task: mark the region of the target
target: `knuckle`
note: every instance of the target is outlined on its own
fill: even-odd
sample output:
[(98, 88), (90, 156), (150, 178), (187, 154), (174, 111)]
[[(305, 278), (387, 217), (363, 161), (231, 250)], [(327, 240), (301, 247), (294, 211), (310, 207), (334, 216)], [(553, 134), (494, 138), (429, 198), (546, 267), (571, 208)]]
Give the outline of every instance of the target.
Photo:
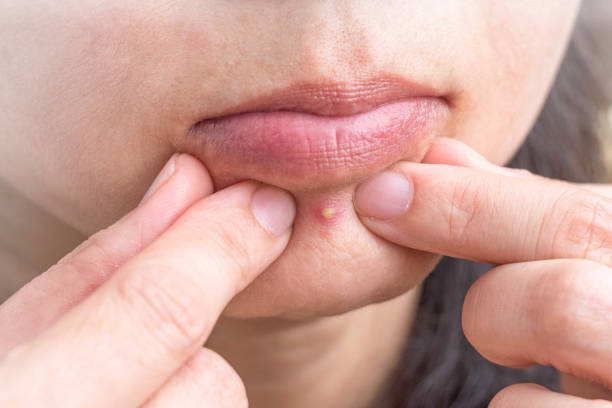
[[(202, 303), (197, 296), (197, 285), (178, 271), (173, 270), (169, 267), (149, 263), (149, 268), (127, 275), (117, 283), (117, 292), (122, 303), (128, 305), (127, 311), (134, 314), (133, 318), (144, 324), (145, 328), (158, 344), (167, 350), (182, 349), (202, 339), (206, 330), (207, 321), (202, 312)], [(174, 279), (170, 282), (166, 279), (160, 279), (164, 275), (176, 276), (178, 274), (182, 275), (180, 279)]]
[[(583, 190), (573, 190), (559, 196), (553, 205), (549, 214), (545, 219), (545, 224), (541, 230), (540, 238), (537, 243), (537, 247), (550, 246), (551, 257), (576, 258), (590, 259), (608, 265), (612, 264), (612, 203), (607, 199)], [(545, 236), (551, 236), (550, 243), (542, 242)], [(547, 230), (553, 233), (546, 234)]]
[(99, 231), (92, 235), (55, 264), (51, 269), (58, 270), (67, 270), (71, 273), (82, 278), (81, 282), (87, 284), (88, 293), (99, 286), (102, 282), (106, 281), (109, 277), (127, 258), (122, 250), (129, 246), (138, 249), (142, 247), (142, 242), (132, 242), (123, 236), (119, 236), (113, 232), (112, 227), (108, 227)]
[(233, 255), (229, 258), (237, 262), (236, 266), (243, 267), (247, 264), (252, 255), (244, 239), (248, 236), (248, 232), (240, 222), (231, 222), (226, 224), (216, 223), (212, 224), (210, 239), (218, 252), (224, 256)]
[(69, 254), (58, 262), (58, 265), (62, 265), (69, 264), (76, 267), (80, 270), (84, 270), (88, 271), (106, 267), (117, 267), (113, 259), (109, 254), (107, 248), (109, 239), (107, 230), (105, 229), (94, 234), (76, 248)]
[(480, 188), (481, 182), (476, 177), (471, 179), (463, 180), (455, 185), (450, 200), (447, 215), (447, 223), (449, 227), (449, 234), (456, 239), (459, 244), (468, 240), (470, 236), (470, 231), (472, 223), (486, 207), (487, 204), (491, 203), (490, 196), (490, 188)]
[(187, 374), (203, 393), (212, 394), (221, 403), (220, 407), (248, 407), (247, 393), (243, 382), (237, 373), (224, 358), (212, 350), (204, 348), (193, 357), (185, 366)]

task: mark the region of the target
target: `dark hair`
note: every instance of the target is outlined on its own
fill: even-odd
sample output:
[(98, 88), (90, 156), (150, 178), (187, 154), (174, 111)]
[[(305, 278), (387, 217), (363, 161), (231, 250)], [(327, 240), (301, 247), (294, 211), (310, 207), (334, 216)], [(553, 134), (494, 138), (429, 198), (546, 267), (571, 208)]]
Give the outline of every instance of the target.
[[(372, 408), (463, 408), (486, 407), (495, 394), (506, 385), (522, 382), (536, 382), (555, 390), (559, 390), (558, 377), (555, 369), (548, 367), (533, 367), (526, 369), (511, 369), (495, 365), (482, 358), (464, 338), (461, 327), (461, 310), (464, 296), (471, 284), (492, 266), (458, 259), (444, 258), (424, 283), (416, 319), (399, 364)], [(598, 16), (591, 7), (610, 7), (595, 1), (584, 5), (565, 58), (546, 102), (533, 128), (525, 142), (510, 163), (511, 167), (526, 168), (535, 173), (550, 177), (580, 182), (600, 180), (604, 169), (598, 134), (601, 122), (601, 112), (610, 105), (612, 97), (606, 76), (612, 70), (604, 65), (606, 48), (599, 42), (606, 39), (592, 19)]]

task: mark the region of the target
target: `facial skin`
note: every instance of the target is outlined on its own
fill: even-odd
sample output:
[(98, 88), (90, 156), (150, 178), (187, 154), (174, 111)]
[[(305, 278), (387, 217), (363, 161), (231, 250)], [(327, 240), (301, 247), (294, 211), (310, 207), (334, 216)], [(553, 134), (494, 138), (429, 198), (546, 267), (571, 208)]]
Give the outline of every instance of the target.
[[(0, 28), (0, 136), (0, 177), (70, 225), (88, 235), (109, 224), (133, 207), (169, 156), (177, 150), (199, 155), (219, 188), (249, 178), (289, 189), (296, 199), (298, 213), (292, 238), (285, 253), (229, 306), (225, 313), (232, 316), (273, 316), (304, 317), (339, 313), (393, 297), (417, 285), (437, 263), (436, 255), (401, 248), (376, 237), (361, 224), (353, 209), (352, 198), (357, 182), (382, 170), (378, 166), (369, 173), (329, 187), (313, 179), (285, 179), (279, 174), (254, 176), (243, 168), (226, 165), (223, 157), (211, 158), (192, 149), (186, 133), (197, 121), (221, 115), (251, 100), (297, 83), (354, 83), (363, 78), (386, 76), (401, 78), (435, 89), (448, 103), (449, 113), (437, 134), (466, 142), (495, 163), (506, 162), (524, 139), (549, 89), (572, 28), (579, 1), (446, 0), (441, 2), (411, 1), (333, 1), (240, 2), (187, 0), (182, 2), (156, 1), (126, 5), (119, 1), (93, 2), (30, 3), (26, 8), (7, 0), (0, 2), (0, 12), (7, 23)], [(335, 210), (332, 220), (319, 216), (327, 207)], [(420, 161), (419, 155), (403, 159)]]

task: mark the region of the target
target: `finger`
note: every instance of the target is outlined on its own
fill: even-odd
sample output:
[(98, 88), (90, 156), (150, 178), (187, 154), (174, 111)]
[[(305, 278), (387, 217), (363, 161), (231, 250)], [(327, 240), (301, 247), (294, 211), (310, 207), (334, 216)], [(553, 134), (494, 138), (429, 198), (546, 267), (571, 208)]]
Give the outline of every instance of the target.
[(527, 407), (532, 408), (612, 408), (611, 404), (607, 402), (599, 400), (589, 400), (550, 391), (545, 388), (535, 384), (517, 384), (505, 388), (498, 393), (490, 403), (489, 408), (523, 408)]
[(488, 161), (486, 158), (466, 144), (455, 139), (443, 137), (437, 137), (431, 144), (426, 154), (421, 162), (427, 164), (443, 164), (470, 168), (512, 177), (537, 177), (537, 176), (523, 169), (514, 169), (495, 165)]
[(612, 275), (609, 269), (596, 262), (584, 260), (551, 260), (505, 265), (492, 269), (476, 281), (468, 291), (463, 308), (463, 327), (466, 337), (484, 357), (498, 364), (514, 367), (520, 367), (537, 364), (554, 366), (558, 370), (600, 383), (612, 389), (612, 296)]
[[(439, 137), (434, 140), (421, 163), (432, 164), (443, 164), (466, 167), (500, 174), (515, 177), (527, 177), (538, 178), (542, 180), (545, 178), (532, 173), (524, 169), (517, 169), (498, 166), (491, 163), (483, 156), (464, 143), (452, 138)], [(612, 185), (603, 183), (599, 184), (583, 183), (571, 183), (574, 187), (585, 189), (612, 199)]]
[(588, 399), (599, 399), (612, 401), (612, 389), (609, 389), (601, 385), (563, 372), (560, 377), (561, 387), (564, 393)]
[(157, 240), (125, 264), (96, 292), (69, 312), (52, 327), (30, 343), (13, 349), (0, 370), (0, 394), (10, 390), (11, 395), (29, 395), (31, 406), (40, 406), (49, 401), (62, 401), (62, 406), (113, 407), (132, 407), (142, 403), (203, 344), (219, 315), (229, 300), (275, 260), (287, 244), (296, 207), (288, 193), (251, 182), (244, 182), (218, 192), (193, 205)]
[(212, 407), (217, 408), (248, 408), (248, 402), (244, 385), (239, 376), (225, 360), (212, 350), (203, 348), (187, 361), (141, 408), (167, 408), (171, 407), (190, 408)]
[(388, 240), (407, 247), (462, 258), (498, 264), (554, 258), (587, 258), (608, 265), (612, 262), (612, 201), (602, 196), (562, 182), (536, 177), (515, 177), (493, 172), (455, 166), (401, 162), (391, 170), (378, 175), (358, 187), (355, 194), (355, 205), (364, 224), (375, 233)]
[(578, 186), (580, 187), (609, 198), (612, 198), (612, 185), (604, 184), (579, 184)]
[[(68, 310), (90, 294), (112, 274), (118, 267), (153, 241), (192, 204), (212, 192), (212, 182), (206, 170), (200, 162), (191, 156), (184, 154), (177, 154), (171, 158), (152, 187), (158, 184), (155, 194), (111, 226), (95, 234), (65, 257), (57, 264), (25, 286), (0, 307), (0, 325), (3, 335), (0, 339), (0, 357), (16, 345), (32, 338), (49, 326)], [(165, 176), (165, 182), (160, 183)]]

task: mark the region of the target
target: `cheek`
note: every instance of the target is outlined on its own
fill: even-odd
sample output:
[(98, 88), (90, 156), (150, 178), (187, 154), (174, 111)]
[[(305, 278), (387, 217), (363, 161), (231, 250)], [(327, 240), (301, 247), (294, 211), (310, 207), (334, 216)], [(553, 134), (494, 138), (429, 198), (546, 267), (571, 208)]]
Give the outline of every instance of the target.
[[(8, 89), (0, 93), (0, 110), (4, 119), (0, 122), (0, 134), (21, 136), (3, 138), (0, 150), (0, 174), (25, 195), (70, 225), (87, 234), (111, 223), (134, 206), (155, 174), (173, 150), (170, 140), (178, 128), (174, 102), (169, 95), (176, 98), (175, 88), (184, 85), (174, 77), (181, 75), (176, 56), (208, 45), (205, 30), (193, 30), (175, 20), (172, 13), (162, 8), (162, 1), (126, 3), (111, 0), (90, 5), (69, 0), (59, 5), (49, 3), (46, 8), (13, 19), (24, 26), (12, 26), (8, 37), (0, 39), (0, 48), (5, 48), (11, 60), (2, 62), (2, 69), (11, 78)], [(25, 13), (17, 7), (15, 12)]]
[(534, 3), (522, 0), (515, 2), (495, 1), (487, 3), (488, 7), (484, 8), (479, 35), (470, 50), (472, 69), (462, 66), (461, 81), (466, 91), (455, 99), (455, 114), (448, 128), (446, 136), (457, 138), (471, 145), (494, 162), (501, 164), (509, 160), (526, 137), (538, 114), (551, 86), (570, 37), (579, 3), (574, 0), (562, 3), (547, 1)]

